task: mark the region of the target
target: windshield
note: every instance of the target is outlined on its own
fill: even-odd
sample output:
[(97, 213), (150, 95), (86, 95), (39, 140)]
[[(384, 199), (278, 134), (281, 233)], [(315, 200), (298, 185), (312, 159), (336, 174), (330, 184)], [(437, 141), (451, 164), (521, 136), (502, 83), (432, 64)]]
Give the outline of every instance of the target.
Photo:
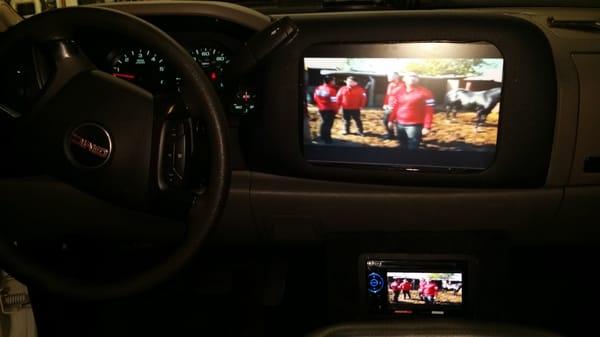
[[(576, 7), (600, 7), (600, 2), (596, 0), (234, 0), (225, 2), (234, 3), (253, 8), (266, 14), (275, 13), (282, 13), (342, 10), (379, 10), (402, 9), (424, 9), (447, 8), (502, 7), (545, 6)], [(21, 15), (27, 17), (48, 10), (59, 8), (82, 5), (127, 2), (145, 2), (149, 0), (0, 0), (8, 3)]]

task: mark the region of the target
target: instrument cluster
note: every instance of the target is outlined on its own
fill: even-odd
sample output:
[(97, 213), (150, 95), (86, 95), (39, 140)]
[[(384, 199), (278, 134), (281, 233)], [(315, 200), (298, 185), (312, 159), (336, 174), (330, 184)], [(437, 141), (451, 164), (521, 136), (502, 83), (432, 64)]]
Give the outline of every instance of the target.
[[(130, 47), (116, 50), (109, 55), (111, 69), (108, 69), (112, 75), (137, 85), (153, 93), (169, 92), (179, 88), (180, 77), (171, 70), (166, 63), (163, 57), (152, 50), (145, 48), (136, 48)], [(231, 53), (223, 47), (219, 46), (200, 46), (188, 49), (189, 53), (198, 64), (204, 71), (218, 92), (226, 89), (227, 85), (225, 77), (231, 63)]]
[[(170, 69), (165, 59), (154, 51), (147, 48), (128, 46), (114, 49), (107, 55), (108, 72), (113, 76), (132, 83), (143, 88), (156, 95), (169, 95), (180, 91), (181, 77)], [(234, 52), (224, 46), (216, 44), (200, 44), (186, 48), (192, 57), (198, 64), (212, 83), (227, 110), (234, 115), (247, 115), (256, 109), (257, 103), (257, 97), (253, 88), (240, 82), (235, 81), (233, 65), (233, 58)]]

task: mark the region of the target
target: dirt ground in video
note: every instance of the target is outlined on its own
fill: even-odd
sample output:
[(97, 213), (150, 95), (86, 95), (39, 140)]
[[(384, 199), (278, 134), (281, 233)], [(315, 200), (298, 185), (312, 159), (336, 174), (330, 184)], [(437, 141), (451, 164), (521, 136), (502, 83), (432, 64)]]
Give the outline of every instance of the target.
[[(485, 124), (476, 129), (475, 121), (476, 112), (459, 112), (455, 119), (447, 118), (445, 112), (439, 112), (434, 115), (431, 132), (423, 138), (422, 148), (433, 150), (466, 151), (490, 151), (495, 147), (497, 136), (499, 113), (498, 105), (487, 118)], [(344, 128), (344, 122), (341, 112), (337, 113), (332, 130), (333, 146), (380, 147), (398, 147), (397, 140), (384, 140), (385, 131), (382, 121), (383, 109), (364, 108), (361, 112), (361, 118), (363, 122), (365, 137), (358, 136), (355, 122), (351, 121), (351, 135), (342, 135)], [(315, 106), (308, 105), (312, 141), (316, 144), (321, 144), (319, 136), (320, 116)]]
[[(452, 291), (440, 291), (436, 299), (436, 304), (462, 304), (462, 291), (460, 291), (456, 294)], [(410, 290), (411, 299), (404, 299), (402, 293), (399, 294), (398, 301), (399, 303), (422, 304), (426, 303), (419, 298), (417, 290)], [(389, 303), (394, 303), (393, 300), (394, 294), (392, 291), (388, 291)]]

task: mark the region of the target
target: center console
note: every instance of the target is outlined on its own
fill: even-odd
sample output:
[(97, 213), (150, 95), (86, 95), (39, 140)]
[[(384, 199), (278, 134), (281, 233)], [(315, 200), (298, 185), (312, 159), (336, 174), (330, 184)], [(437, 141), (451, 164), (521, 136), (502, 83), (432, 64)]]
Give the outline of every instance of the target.
[(508, 265), (509, 258), (506, 237), (499, 233), (487, 232), (447, 232), (431, 233), (413, 232), (391, 233), (340, 233), (329, 235), (327, 241), (327, 273), (321, 276), (320, 280), (327, 278), (328, 318), (332, 322), (387, 320), (397, 321), (467, 319), (501, 319), (506, 312), (510, 291), (507, 286), (509, 272)]

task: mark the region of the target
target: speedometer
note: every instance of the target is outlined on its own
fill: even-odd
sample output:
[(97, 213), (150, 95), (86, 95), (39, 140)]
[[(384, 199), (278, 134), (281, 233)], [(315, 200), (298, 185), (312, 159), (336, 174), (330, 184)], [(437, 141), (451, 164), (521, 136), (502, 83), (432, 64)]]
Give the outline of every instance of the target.
[(217, 89), (222, 89), (225, 87), (224, 76), (228, 65), (231, 61), (230, 56), (224, 51), (219, 48), (211, 47), (202, 47), (200, 48), (192, 49), (190, 52), (195, 61), (199, 64), (213, 84), (214, 84)]
[(154, 52), (148, 49), (139, 48), (141, 49), (130, 49), (122, 51), (113, 61), (112, 66), (112, 75), (119, 78), (129, 81), (146, 89), (153, 93), (165, 88), (170, 84), (170, 81), (164, 59), (159, 56)]

